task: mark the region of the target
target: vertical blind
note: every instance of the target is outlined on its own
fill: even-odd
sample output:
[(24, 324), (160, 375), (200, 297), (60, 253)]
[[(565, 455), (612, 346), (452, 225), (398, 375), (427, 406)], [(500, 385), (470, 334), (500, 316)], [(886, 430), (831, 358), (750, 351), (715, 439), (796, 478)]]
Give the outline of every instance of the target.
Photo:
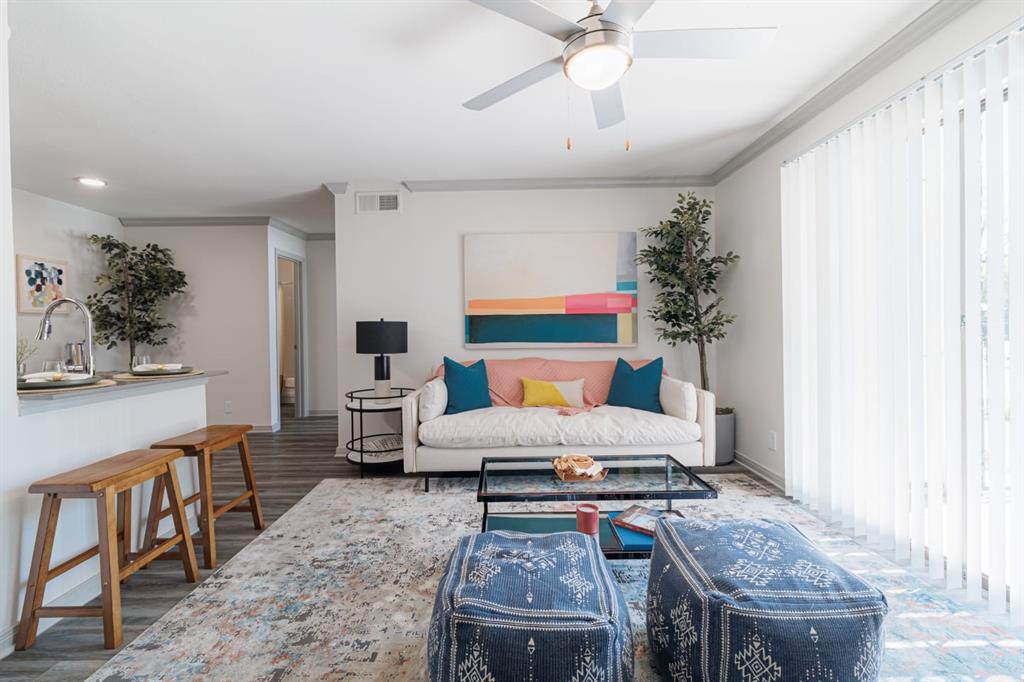
[(878, 546), (974, 598), (986, 597), (992, 613), (1010, 612), (1016, 624), (1024, 624), (1024, 177), (1024, 36), (1019, 25), (782, 167), (786, 493)]

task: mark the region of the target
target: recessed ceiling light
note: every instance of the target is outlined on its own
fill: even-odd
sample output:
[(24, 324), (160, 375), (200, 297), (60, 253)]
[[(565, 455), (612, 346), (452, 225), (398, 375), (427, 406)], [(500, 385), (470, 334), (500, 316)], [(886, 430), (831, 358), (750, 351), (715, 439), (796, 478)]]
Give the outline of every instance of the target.
[(101, 188), (107, 185), (106, 181), (98, 178), (90, 177), (78, 177), (74, 179), (81, 184), (90, 187), (97, 188)]

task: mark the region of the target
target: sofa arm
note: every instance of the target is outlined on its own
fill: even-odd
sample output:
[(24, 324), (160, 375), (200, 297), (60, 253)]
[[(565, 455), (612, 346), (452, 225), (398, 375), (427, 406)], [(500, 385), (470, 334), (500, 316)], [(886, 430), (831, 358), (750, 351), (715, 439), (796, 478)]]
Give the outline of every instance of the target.
[(401, 411), (402, 421), (403, 449), (404, 471), (410, 473), (416, 473), (416, 450), (420, 443), (418, 436), (420, 398), (424, 387), (420, 388), (405, 396), (402, 400), (402, 407)]
[(716, 462), (716, 432), (715, 428), (716, 407), (715, 394), (697, 388), (697, 422), (701, 429), (703, 466), (714, 466)]

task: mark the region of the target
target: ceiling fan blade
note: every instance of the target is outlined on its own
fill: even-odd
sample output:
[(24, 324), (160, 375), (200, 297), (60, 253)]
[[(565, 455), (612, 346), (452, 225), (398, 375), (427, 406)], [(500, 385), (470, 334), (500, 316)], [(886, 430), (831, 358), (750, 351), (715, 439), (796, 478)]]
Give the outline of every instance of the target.
[(570, 36), (583, 30), (579, 25), (555, 13), (532, 0), (469, 0), (472, 2), (563, 41)]
[(620, 84), (616, 83), (605, 89), (591, 92), (591, 96), (598, 128), (602, 129), (613, 126), (625, 120), (625, 113)]
[(614, 23), (625, 28), (631, 29), (647, 10), (654, 4), (655, 0), (612, 0), (600, 18), (603, 21)]
[(563, 60), (560, 56), (532, 68), (464, 103), (465, 108), (473, 110), (483, 110), (533, 85), (562, 71)]
[(638, 58), (735, 58), (747, 56), (763, 49), (774, 39), (776, 28), (772, 27), (757, 28), (693, 29), (633, 32), (634, 56)]

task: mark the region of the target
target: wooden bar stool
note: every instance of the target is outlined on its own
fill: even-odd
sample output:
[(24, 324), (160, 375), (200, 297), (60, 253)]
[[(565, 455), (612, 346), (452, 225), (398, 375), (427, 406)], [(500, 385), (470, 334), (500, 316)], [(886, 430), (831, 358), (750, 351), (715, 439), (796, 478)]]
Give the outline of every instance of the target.
[[(28, 492), (44, 495), (23, 609), (15, 648), (22, 651), (34, 643), (40, 617), (103, 617), (105, 648), (117, 648), (122, 642), (120, 583), (168, 549), (179, 544), (184, 548), (179, 552), (187, 579), (191, 582), (198, 581), (198, 571), (174, 462), (184, 455), (180, 449), (130, 451), (33, 483)], [(168, 492), (176, 535), (137, 555), (131, 554), (131, 488), (149, 479), (161, 482), (161, 489)], [(50, 561), (61, 502), (64, 498), (96, 498), (99, 544), (51, 568)], [(102, 606), (42, 606), (46, 583), (96, 555), (100, 560)]]
[[(183, 450), (186, 456), (197, 457), (199, 480), (199, 492), (185, 499), (186, 505), (199, 501), (200, 505), (200, 543), (203, 549), (204, 568), (216, 568), (216, 546), (214, 524), (215, 520), (229, 511), (239, 512), (250, 511), (256, 530), (265, 528), (260, 499), (256, 484), (248, 442), (246, 434), (253, 429), (251, 425), (211, 425), (192, 432), (153, 444), (152, 448), (175, 448)], [(212, 454), (233, 445), (237, 446), (246, 488), (246, 492), (219, 507), (215, 505), (213, 498)], [(151, 508), (145, 537), (146, 547), (153, 547), (157, 541), (156, 532), (159, 520), (171, 512), (157, 508)], [(249, 504), (240, 506), (244, 500), (250, 500)]]

